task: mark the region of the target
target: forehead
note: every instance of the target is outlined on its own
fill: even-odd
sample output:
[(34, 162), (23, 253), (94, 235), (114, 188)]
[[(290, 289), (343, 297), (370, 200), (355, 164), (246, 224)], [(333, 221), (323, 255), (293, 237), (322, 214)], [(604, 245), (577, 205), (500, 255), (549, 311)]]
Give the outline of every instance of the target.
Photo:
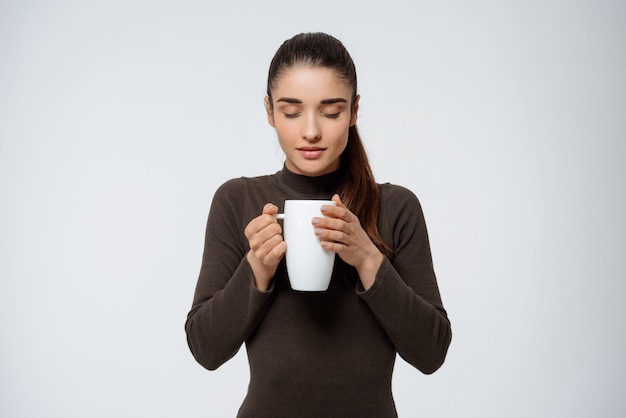
[(312, 101), (316, 102), (330, 98), (343, 98), (348, 101), (351, 95), (351, 87), (343, 80), (335, 69), (325, 67), (304, 65), (298, 65), (282, 71), (272, 92), (275, 100), (281, 97), (296, 98), (304, 101)]

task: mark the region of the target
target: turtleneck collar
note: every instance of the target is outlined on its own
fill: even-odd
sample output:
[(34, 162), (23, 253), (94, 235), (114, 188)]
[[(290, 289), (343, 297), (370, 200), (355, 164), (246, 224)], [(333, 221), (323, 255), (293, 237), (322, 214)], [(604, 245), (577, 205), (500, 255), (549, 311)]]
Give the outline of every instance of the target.
[(341, 169), (331, 173), (315, 177), (310, 177), (294, 173), (288, 170), (284, 165), (282, 170), (276, 173), (275, 178), (279, 186), (286, 192), (295, 198), (302, 199), (330, 199), (337, 191), (344, 174), (343, 170)]

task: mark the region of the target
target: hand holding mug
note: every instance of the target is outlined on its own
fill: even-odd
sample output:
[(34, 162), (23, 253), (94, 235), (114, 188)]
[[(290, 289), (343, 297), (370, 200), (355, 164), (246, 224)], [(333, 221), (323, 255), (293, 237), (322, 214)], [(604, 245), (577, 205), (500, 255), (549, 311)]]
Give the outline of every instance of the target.
[(284, 256), (287, 248), (282, 236), (282, 229), (274, 216), (278, 211), (278, 207), (268, 202), (264, 207), (261, 215), (253, 219), (246, 227), (244, 233), (249, 242), (250, 250), (246, 256), (254, 274), (255, 284), (259, 290), (265, 291), (269, 288), (270, 282), (275, 273), (279, 263)]
[(368, 289), (373, 283), (384, 257), (380, 251), (371, 240), (361, 225), (359, 219), (351, 212), (344, 205), (336, 193), (332, 199), (336, 204), (336, 206), (327, 205), (322, 207), (322, 213), (327, 217), (315, 217), (312, 222), (315, 227), (315, 233), (321, 241), (321, 246), (325, 249), (337, 253), (342, 260), (356, 268), (364, 288)]

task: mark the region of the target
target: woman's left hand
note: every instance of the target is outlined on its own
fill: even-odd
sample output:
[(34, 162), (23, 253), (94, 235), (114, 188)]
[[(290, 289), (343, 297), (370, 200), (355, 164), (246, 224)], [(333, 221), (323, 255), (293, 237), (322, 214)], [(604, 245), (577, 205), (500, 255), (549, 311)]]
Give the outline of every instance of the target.
[(322, 206), (322, 213), (329, 218), (317, 217), (312, 220), (315, 230), (315, 234), (319, 237), (322, 247), (338, 254), (342, 260), (356, 268), (363, 286), (367, 290), (373, 283), (384, 257), (363, 229), (358, 218), (346, 208), (336, 193), (332, 199), (338, 206), (326, 205)]

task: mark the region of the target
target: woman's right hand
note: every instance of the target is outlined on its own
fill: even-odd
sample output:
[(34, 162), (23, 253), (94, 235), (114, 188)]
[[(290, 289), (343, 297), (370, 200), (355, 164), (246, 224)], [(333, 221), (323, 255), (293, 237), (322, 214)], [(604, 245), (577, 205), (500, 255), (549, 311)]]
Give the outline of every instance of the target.
[(246, 256), (254, 274), (255, 285), (260, 290), (265, 291), (269, 289), (270, 283), (275, 273), (279, 263), (284, 256), (287, 248), (282, 236), (282, 229), (274, 216), (278, 211), (278, 207), (268, 202), (264, 207), (261, 215), (253, 219), (246, 227), (244, 233), (249, 242), (250, 250)]

